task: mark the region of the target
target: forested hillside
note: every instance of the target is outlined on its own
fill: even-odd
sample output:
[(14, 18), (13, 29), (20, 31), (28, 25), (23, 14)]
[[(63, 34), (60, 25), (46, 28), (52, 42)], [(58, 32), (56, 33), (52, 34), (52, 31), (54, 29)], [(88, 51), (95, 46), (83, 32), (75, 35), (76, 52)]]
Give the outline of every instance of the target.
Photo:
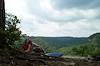
[[(70, 47), (74, 46), (81, 45), (88, 42), (88, 41), (87, 37), (33, 37), (32, 35), (31, 39), (32, 37), (33, 42), (38, 44), (43, 48), (44, 48), (46, 52), (59, 51), (57, 50), (63, 47)], [(23, 43), (25, 39), (26, 39), (29, 37), (24, 35), (20, 38), (22, 39), (18, 42), (16, 42), (17, 46)], [(19, 44), (18, 45), (18, 43), (19, 43)]]
[[(78, 55), (82, 56), (95, 55), (99, 55), (100, 54), (99, 50), (100, 51), (99, 47), (100, 49), (100, 33), (96, 33), (88, 37), (32, 37), (34, 36), (31, 37), (33, 42), (36, 43), (42, 47), (45, 51), (46, 52), (56, 52), (54, 51), (58, 52), (61, 52), (65, 54), (66, 55)], [(19, 43), (20, 44), (16, 43), (16, 46), (20, 46), (24, 41), (24, 40), (28, 38), (28, 36), (23, 35), (21, 38), (21, 39)]]
[[(33, 37), (33, 40), (36, 39), (40, 39), (45, 42), (48, 44), (46, 45), (55, 46), (57, 48), (66, 47), (64, 46), (69, 47), (70, 46), (83, 44), (89, 41), (88, 40), (88, 39), (84, 37)], [(34, 42), (35, 42), (36, 41), (34, 41)]]
[(100, 56), (100, 33), (96, 33), (88, 37), (89, 42), (85, 43), (81, 45), (82, 44), (71, 47), (63, 47), (58, 50), (60, 51), (67, 55), (73, 55), (86, 56), (90, 55), (93, 56)]

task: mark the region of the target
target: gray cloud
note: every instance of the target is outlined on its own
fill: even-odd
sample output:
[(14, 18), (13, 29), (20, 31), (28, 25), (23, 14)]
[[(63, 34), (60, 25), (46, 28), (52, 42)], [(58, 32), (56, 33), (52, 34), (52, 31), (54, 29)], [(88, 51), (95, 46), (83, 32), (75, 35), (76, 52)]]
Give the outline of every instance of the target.
[[(100, 16), (99, 11), (100, 13), (100, 6), (99, 8), (100, 2), (99, 0), (51, 0), (51, 5), (50, 2), (49, 2), (49, 6), (53, 6), (52, 7), (50, 10), (48, 6), (43, 5), (44, 3), (48, 5), (46, 2), (43, 3), (43, 1), (48, 1), (50, 0), (20, 0), (22, 1), (18, 0), (13, 0), (15, 1), (11, 0), (5, 0), (6, 2), (6, 7), (9, 11), (8, 12), (14, 13), (16, 15), (21, 17), (22, 19), (20, 30), (22, 30), (23, 33), (34, 36), (88, 36), (94, 33), (99, 32), (100, 32)], [(39, 3), (42, 2), (42, 5)], [(42, 6), (44, 7), (41, 7)]]
[(72, 16), (72, 17), (65, 16), (63, 17), (50, 17), (52, 18), (47, 17), (47, 20), (55, 22), (72, 22), (83, 19), (83, 17), (74, 16), (76, 17)]
[(72, 8), (85, 9), (91, 9), (100, 7), (100, 0), (52, 0), (51, 2), (55, 8), (60, 9), (65, 9)]
[(82, 13), (78, 12), (79, 11), (82, 9), (85, 13), (85, 9), (90, 10), (88, 9), (96, 8), (92, 10), (94, 10), (98, 9), (98, 11), (100, 11), (99, 7), (100, 5), (100, 1), (98, 0), (85, 0), (87, 1), (81, 0), (51, 0), (51, 7), (53, 4), (53, 8), (56, 10), (58, 7), (58, 11), (62, 13), (64, 12), (61, 12), (61, 9), (64, 9), (70, 8), (70, 10), (68, 9), (69, 11), (73, 13), (73, 9), (72, 11), (71, 8), (76, 8), (77, 10), (77, 12), (74, 12), (78, 14), (74, 15), (70, 15), (72, 16), (66, 15), (62, 16), (60, 15), (56, 15), (54, 11), (52, 12), (48, 10), (45, 9), (45, 10), (41, 8), (40, 1), (42, 0), (27, 0), (27, 4), (29, 13), (35, 15), (40, 18), (44, 20), (46, 20), (50, 22), (50, 21), (53, 22), (74, 22), (78, 20), (85, 19), (91, 19), (89, 20), (94, 19), (98, 19), (100, 15), (98, 14), (96, 14), (98, 15), (92, 18), (87, 18), (87, 16), (83, 16)]

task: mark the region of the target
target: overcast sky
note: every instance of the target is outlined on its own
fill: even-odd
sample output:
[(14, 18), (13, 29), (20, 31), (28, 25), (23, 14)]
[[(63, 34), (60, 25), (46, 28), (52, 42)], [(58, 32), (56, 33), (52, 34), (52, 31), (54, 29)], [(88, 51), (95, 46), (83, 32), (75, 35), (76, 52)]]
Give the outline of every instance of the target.
[(14, 14), (18, 16), (21, 20), (20, 28), (24, 34), (26, 34), (32, 36), (47, 36), (52, 37), (67, 36), (82, 37), (86, 37), (94, 33), (99, 32), (100, 32), (100, 27), (99, 29), (100, 23), (100, 0), (5, 0), (6, 6), (6, 12)]

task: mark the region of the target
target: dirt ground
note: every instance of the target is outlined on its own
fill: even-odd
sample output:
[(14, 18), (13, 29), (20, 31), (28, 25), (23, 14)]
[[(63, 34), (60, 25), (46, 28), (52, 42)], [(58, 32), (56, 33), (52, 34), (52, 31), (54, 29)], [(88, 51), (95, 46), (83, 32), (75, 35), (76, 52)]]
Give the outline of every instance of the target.
[[(20, 60), (20, 59), (9, 59), (10, 58), (2, 57), (2, 56), (0, 56), (0, 66), (100, 66), (100, 61), (91, 61), (91, 62), (85, 61), (85, 60), (80, 60), (80, 59), (68, 59), (68, 58), (65, 59), (66, 61), (46, 61), (44, 60), (44, 62), (41, 62), (41, 61), (28, 61), (28, 60)], [(44, 63), (45, 62), (45, 63)]]

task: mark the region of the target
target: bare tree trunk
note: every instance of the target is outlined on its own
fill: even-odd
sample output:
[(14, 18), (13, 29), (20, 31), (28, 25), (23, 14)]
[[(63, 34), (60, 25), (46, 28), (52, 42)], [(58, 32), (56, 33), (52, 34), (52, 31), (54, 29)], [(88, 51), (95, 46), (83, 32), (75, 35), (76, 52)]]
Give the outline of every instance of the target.
[[(4, 32), (5, 28), (5, 5), (4, 0), (0, 0), (0, 30), (1, 28)], [(0, 49), (5, 43), (5, 38), (3, 34), (2, 35), (2, 31), (0, 31)]]

